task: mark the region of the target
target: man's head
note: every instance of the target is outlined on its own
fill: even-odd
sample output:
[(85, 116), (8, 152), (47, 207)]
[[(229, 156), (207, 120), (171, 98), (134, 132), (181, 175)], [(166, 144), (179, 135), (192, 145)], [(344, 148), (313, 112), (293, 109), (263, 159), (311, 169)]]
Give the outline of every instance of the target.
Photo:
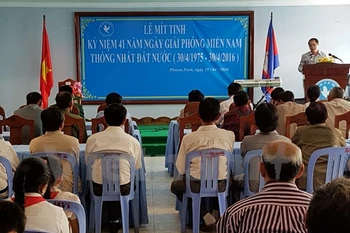
[(57, 107), (62, 110), (68, 109), (70, 110), (72, 108), (73, 104), (73, 100), (72, 96), (69, 92), (63, 91), (64, 92), (60, 92), (56, 95), (56, 99), (55, 97)]
[(231, 83), (230, 84), (228, 87), (228, 94), (230, 97), (236, 94), (237, 92), (242, 91), (242, 88), (240, 84), (238, 83), (233, 83), (235, 82)]
[(318, 85), (311, 85), (307, 90), (307, 97), (309, 98), (310, 102), (314, 102), (319, 98), (320, 94), (320, 89)]
[(320, 102), (312, 102), (306, 110), (305, 114), (306, 114), (307, 119), (311, 125), (325, 123), (326, 120), (328, 116), (327, 110), (324, 104)]
[(200, 101), (198, 112), (200, 120), (205, 123), (210, 123), (210, 124), (214, 122), (219, 118), (220, 114), (220, 104), (218, 100), (213, 98), (206, 98)]
[(23, 210), (21, 208), (18, 204), (11, 201), (5, 200), (0, 200), (0, 217), (1, 215), (0, 222), (0, 233), (23, 233), (25, 229), (26, 221), (26, 217)]
[(112, 103), (105, 108), (104, 113), (105, 120), (108, 126), (120, 126), (124, 124), (125, 124), (126, 116), (127, 112), (126, 108), (122, 105), (114, 103)]
[(198, 90), (191, 90), (193, 91), (189, 92), (188, 97), (188, 101), (191, 102), (195, 102), (199, 101), (198, 102), (204, 99), (204, 97), (203, 93)]
[(295, 182), (295, 179), (300, 177), (302, 175), (304, 168), (302, 161), (302, 157), (301, 150), (295, 145), (293, 143), (279, 140), (268, 143), (264, 146), (262, 154), (262, 161), (260, 165), (260, 171), (266, 182), (270, 181), (283, 182)]
[(248, 105), (249, 99), (249, 98), (247, 93), (243, 91), (238, 91), (234, 96), (234, 100), (235, 106), (240, 107), (246, 105)]
[(293, 92), (289, 91), (283, 91), (285, 92), (281, 92), (279, 95), (279, 99), (281, 103), (292, 102), (296, 101), (294, 100), (294, 96)]
[(70, 93), (72, 96), (73, 92), (73, 88), (69, 85), (64, 85), (59, 87), (59, 92), (63, 92), (64, 91)]
[(308, 44), (309, 48), (312, 53), (314, 53), (318, 52), (318, 48), (319, 42), (317, 38), (311, 38), (310, 40), (309, 38)]
[(39, 106), (40, 107), (42, 103), (42, 97), (40, 93), (36, 92), (31, 92), (29, 93), (28, 93), (26, 97), (26, 101), (27, 105), (31, 104), (35, 104)]
[(279, 94), (285, 91), (284, 90), (284, 89), (280, 87), (276, 87), (278, 88), (274, 88), (274, 89), (271, 93), (271, 99), (270, 103), (276, 106), (279, 104)]
[(60, 110), (59, 108), (55, 106), (52, 106), (46, 109), (41, 112), (41, 119), (43, 127), (45, 130), (50, 132), (60, 130), (63, 128), (64, 124), (64, 115)]
[(313, 197), (310, 203), (306, 218), (306, 225), (309, 233), (340, 233), (349, 232), (350, 226), (350, 180), (342, 177), (343, 178), (338, 178), (324, 185), (319, 188), (314, 192)]
[(327, 98), (328, 98), (328, 101), (332, 101), (334, 99), (340, 98), (342, 99), (344, 95), (344, 90), (340, 87), (333, 87), (330, 91)]
[(107, 106), (111, 104), (117, 104), (121, 105), (122, 103), (122, 96), (120, 94), (113, 92), (111, 93), (109, 93), (106, 97), (105, 102)]
[(260, 131), (265, 133), (270, 132), (276, 130), (276, 129), (278, 125), (278, 114), (277, 109), (273, 104), (269, 103), (263, 103), (259, 105), (258, 105), (256, 109), (254, 114), (255, 118), (255, 122), (257, 126)]

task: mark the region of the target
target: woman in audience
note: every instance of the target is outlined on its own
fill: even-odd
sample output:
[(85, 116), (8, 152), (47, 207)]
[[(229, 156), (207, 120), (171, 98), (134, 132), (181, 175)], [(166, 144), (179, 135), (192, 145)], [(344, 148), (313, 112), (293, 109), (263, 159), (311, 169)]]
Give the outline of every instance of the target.
[[(49, 182), (48, 187), (44, 196), (45, 199), (54, 199), (70, 201), (75, 202), (80, 204), (80, 200), (78, 196), (72, 193), (68, 192), (61, 191), (59, 188), (63, 178), (63, 167), (60, 161), (57, 157), (47, 157), (49, 158), (45, 158), (45, 160), (49, 166), (51, 174)], [(69, 221), (70, 225), (72, 229), (72, 233), (78, 233), (79, 231), (77, 218), (76, 218), (75, 214), (70, 211), (66, 210), (65, 211), (65, 212)]]
[(307, 96), (310, 102), (305, 103), (305, 107), (307, 107), (312, 103), (317, 101), (320, 95), (320, 89), (318, 85), (311, 85), (307, 90)]
[(43, 231), (53, 233), (69, 233), (69, 224), (66, 216), (62, 208), (53, 205), (46, 201), (43, 196), (47, 189), (50, 178), (50, 170), (46, 163), (41, 158), (30, 157), (21, 161), (14, 175), (13, 184), (13, 190), (15, 193), (14, 202), (20, 205), (24, 211), (27, 219), (25, 230), (30, 230)]
[(10, 201), (2, 200), (0, 202), (0, 233), (23, 233), (25, 228), (26, 220), (26, 218), (22, 209), (17, 204)]

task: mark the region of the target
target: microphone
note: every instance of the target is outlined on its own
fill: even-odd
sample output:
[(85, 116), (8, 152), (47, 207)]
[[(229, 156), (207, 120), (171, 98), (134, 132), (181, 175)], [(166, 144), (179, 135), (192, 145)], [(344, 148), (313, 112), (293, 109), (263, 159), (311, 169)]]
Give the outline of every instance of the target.
[(335, 55), (331, 54), (332, 53), (327, 54), (331, 57), (335, 58), (333, 59), (338, 59), (339, 60), (343, 63), (342, 59), (341, 59)]

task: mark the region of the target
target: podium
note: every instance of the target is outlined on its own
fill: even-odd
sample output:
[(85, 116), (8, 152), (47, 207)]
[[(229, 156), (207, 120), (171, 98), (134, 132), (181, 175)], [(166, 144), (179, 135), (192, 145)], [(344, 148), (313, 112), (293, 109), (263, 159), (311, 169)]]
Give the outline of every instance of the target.
[(333, 80), (338, 83), (340, 87), (341, 87), (345, 90), (346, 86), (348, 83), (348, 76), (349, 72), (350, 64), (340, 64), (324, 62), (324, 63), (311, 64), (303, 66), (303, 72), (305, 76), (304, 81), (304, 88), (305, 100), (308, 101), (307, 94), (307, 90), (309, 86), (314, 85), (321, 80), (325, 79), (329, 79)]

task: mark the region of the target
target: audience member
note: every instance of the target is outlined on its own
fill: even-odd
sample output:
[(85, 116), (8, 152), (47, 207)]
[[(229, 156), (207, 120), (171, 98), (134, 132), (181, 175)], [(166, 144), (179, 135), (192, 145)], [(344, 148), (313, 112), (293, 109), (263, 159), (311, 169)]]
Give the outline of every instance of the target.
[(304, 166), (302, 162), (302, 157), (300, 149), (296, 146), (289, 142), (278, 140), (267, 144), (263, 149), (262, 158), (260, 165), (260, 172), (265, 181), (265, 186), (259, 193), (238, 202), (227, 209), (217, 225), (217, 233), (224, 233), (262, 232), (278, 232), (301, 233), (307, 233), (304, 220), (304, 217), (309, 205), (312, 196), (304, 191), (299, 190), (295, 184), (295, 180), (303, 173)]
[[(76, 119), (83, 119), (78, 115), (71, 113), (73, 102), (72, 96), (70, 93), (66, 92), (60, 92), (56, 95), (56, 99), (55, 97), (57, 107), (61, 110), (62, 113)], [(84, 134), (84, 141), (86, 141), (87, 137), (86, 127), (84, 121), (83, 128), (84, 129), (79, 129), (77, 125), (73, 125), (72, 128), (72, 134), (70, 134), (78, 139), (79, 139), (79, 134), (80, 130), (82, 130)]]
[[(69, 85), (64, 85), (59, 87), (59, 92), (63, 92), (64, 91), (70, 93), (72, 96), (73, 94), (73, 88)], [(84, 117), (84, 113), (83, 106), (82, 105), (78, 103), (74, 103), (74, 105), (78, 108), (79, 112), (79, 116), (83, 118), (86, 118)]]
[(285, 91), (284, 90), (282, 87), (277, 87), (276, 89), (275, 87), (271, 93), (271, 98), (270, 103), (276, 106), (280, 104), (279, 94)]
[(34, 157), (29, 157), (21, 161), (14, 175), (13, 184), (13, 190), (15, 193), (14, 202), (20, 205), (24, 211), (27, 219), (25, 230), (33, 230), (54, 233), (60, 233), (69, 232), (69, 224), (66, 216), (62, 208), (53, 205), (46, 201), (42, 196), (46, 191), (50, 177), (50, 171), (48, 166), (42, 159)]
[[(279, 94), (280, 103), (277, 107), (277, 109), (279, 117), (277, 131), (280, 135), (285, 135), (285, 131), (286, 117), (295, 115), (305, 111), (305, 107), (304, 105), (295, 103), (294, 96), (294, 94), (290, 91), (286, 91)], [(294, 133), (296, 128), (295, 125), (291, 125), (291, 137)]]
[[(26, 103), (27, 105), (19, 109), (14, 111), (14, 115), (17, 115), (25, 119), (35, 120), (34, 121), (34, 136), (37, 137), (41, 135), (42, 135), (43, 131), (40, 116), (42, 109), (40, 108), (42, 103), (42, 95), (37, 92), (32, 92), (26, 95)], [(23, 131), (22, 134), (24, 141), (24, 143), (29, 144), (29, 137), (30, 131), (29, 127), (23, 127)]]
[(226, 100), (221, 102), (220, 105), (220, 118), (223, 118), (225, 114), (225, 113), (229, 112), (230, 105), (234, 102), (233, 98), (236, 93), (243, 90), (240, 84), (232, 82), (233, 83), (230, 83), (227, 89), (228, 93), (229, 99)]
[[(17, 154), (14, 150), (9, 142), (5, 141), (3, 137), (1, 135), (0, 138), (0, 156), (1, 156), (7, 159), (11, 164), (13, 173), (15, 171), (19, 163), (19, 160)], [(0, 166), (0, 199), (2, 199), (8, 197), (7, 175), (5, 168), (1, 163)]]
[[(52, 106), (42, 111), (41, 118), (43, 126), (46, 130), (45, 134), (32, 140), (30, 143), (29, 148), (31, 154), (35, 153), (44, 152), (64, 152), (72, 155), (76, 157), (77, 161), (79, 161), (79, 141), (74, 137), (67, 135), (63, 134), (62, 130), (64, 126), (64, 116), (58, 108), (54, 106)], [(73, 175), (71, 166), (69, 162), (62, 160), (63, 170), (64, 173), (62, 183), (60, 187), (63, 191), (67, 191), (72, 192), (74, 183), (73, 180)]]
[[(200, 102), (199, 106), (198, 115), (202, 124), (197, 131), (191, 133), (184, 136), (182, 140), (175, 165), (182, 178), (178, 180), (174, 180), (171, 185), (171, 192), (175, 194), (180, 202), (182, 202), (182, 196), (186, 189), (185, 176), (185, 162), (187, 153), (198, 150), (209, 149), (220, 149), (228, 151), (232, 151), (235, 138), (233, 132), (217, 128), (215, 121), (220, 117), (220, 106), (219, 101), (213, 98), (205, 98)], [(200, 188), (200, 158), (196, 158), (192, 160), (191, 167), (191, 176), (194, 182), (191, 182), (191, 188), (193, 192), (199, 192)], [(225, 158), (219, 158), (219, 185), (218, 189), (224, 192), (226, 182), (227, 170)], [(216, 221), (214, 217), (207, 211), (204, 205), (202, 205), (200, 214), (203, 219), (205, 224), (202, 228), (203, 229), (215, 223)]]
[[(87, 139), (85, 155), (86, 161), (90, 155), (96, 153), (125, 153), (135, 157), (135, 169), (141, 168), (141, 147), (139, 142), (135, 138), (130, 135), (125, 133), (122, 127), (125, 123), (127, 110), (124, 106), (117, 104), (110, 104), (104, 111), (105, 120), (108, 126), (104, 131), (94, 134)], [(103, 208), (108, 208), (108, 217), (110, 224), (110, 232), (117, 232), (121, 227), (120, 219), (121, 215), (120, 204), (119, 202), (104, 202)], [(129, 170), (130, 170), (128, 162), (122, 160), (120, 163), (120, 190), (122, 195), (127, 195), (130, 191), (130, 179)], [(99, 160), (94, 162), (92, 169), (93, 191), (96, 195), (102, 195), (102, 180), (101, 161)]]
[[(251, 112), (251, 110), (249, 106), (249, 98), (246, 92), (242, 91), (238, 91), (234, 96), (234, 102), (230, 107), (230, 111), (225, 114), (224, 117), (224, 122), (222, 128), (226, 129), (227, 130), (233, 131), (237, 140), (240, 138), (239, 132), (240, 126), (240, 117), (243, 116), (248, 116)], [(250, 126), (246, 124), (244, 132), (244, 135), (249, 135), (250, 131)], [(231, 107), (232, 105), (232, 109), (231, 111)]]
[[(193, 91), (189, 92), (188, 97), (188, 101), (191, 102), (200, 102), (203, 98), (204, 100), (204, 94), (198, 90), (191, 90)], [(179, 118), (187, 117), (185, 115), (184, 108), (180, 110), (180, 113)]]
[(26, 218), (23, 211), (20, 207), (20, 206), (13, 202), (4, 200), (0, 200), (0, 233), (24, 233), (24, 231), (26, 223)]
[[(328, 126), (332, 127), (334, 126), (335, 116), (343, 114), (349, 111), (350, 111), (350, 102), (344, 99), (343, 98), (344, 94), (344, 90), (340, 87), (333, 87), (330, 91), (328, 96), (328, 100), (329, 102), (324, 103), (327, 109), (328, 114), (328, 118), (326, 122)], [(346, 122), (344, 121), (340, 122), (339, 129), (342, 131), (344, 138), (346, 134)]]
[[(303, 157), (303, 162), (307, 169), (308, 162), (313, 152), (319, 149), (331, 147), (339, 147), (347, 145), (344, 139), (340, 130), (334, 128), (326, 125), (325, 122), (327, 118), (327, 110), (324, 104), (320, 102), (314, 102), (306, 109), (306, 113), (307, 119), (310, 124), (305, 126), (298, 127), (293, 137), (292, 138), (292, 142), (301, 148), (302, 153)], [(314, 176), (314, 189), (325, 183), (325, 177), (327, 168), (327, 164), (328, 158), (322, 157), (317, 160), (315, 167)], [(297, 183), (299, 188), (305, 190), (306, 188), (307, 172), (306, 168), (302, 176)]]
[(307, 96), (310, 102), (308, 102), (304, 105), (307, 107), (309, 106), (309, 104), (317, 101), (320, 95), (320, 89), (318, 85), (311, 85), (307, 90)]
[(306, 225), (309, 233), (344, 233), (349, 231), (350, 227), (350, 210), (350, 180), (345, 178), (338, 178), (322, 186), (314, 192), (314, 195), (310, 203), (306, 218)]
[[(47, 163), (50, 169), (50, 178), (49, 182), (48, 187), (44, 195), (45, 200), (46, 199), (53, 199), (69, 201), (75, 202), (80, 204), (80, 200), (78, 196), (70, 192), (61, 191), (59, 187), (62, 181), (63, 177), (63, 168), (62, 163), (61, 163), (59, 158), (52, 156), (51, 157), (43, 158)], [(75, 214), (72, 211), (66, 210), (64, 211), (69, 221), (70, 225), (72, 229), (72, 233), (77, 233), (79, 232), (79, 228), (77, 218)]]
[[(107, 95), (105, 100), (106, 106), (110, 105), (111, 104), (115, 104), (122, 105), (122, 97), (120, 94), (113, 92)], [(126, 117), (129, 123), (129, 127), (128, 132), (130, 135), (134, 135), (134, 125), (133, 125), (131, 116), (129, 112), (127, 112)], [(102, 110), (97, 113), (96, 118), (99, 118), (104, 116), (104, 110)], [(101, 124), (99, 127), (99, 131), (103, 131), (104, 130), (104, 126)]]

